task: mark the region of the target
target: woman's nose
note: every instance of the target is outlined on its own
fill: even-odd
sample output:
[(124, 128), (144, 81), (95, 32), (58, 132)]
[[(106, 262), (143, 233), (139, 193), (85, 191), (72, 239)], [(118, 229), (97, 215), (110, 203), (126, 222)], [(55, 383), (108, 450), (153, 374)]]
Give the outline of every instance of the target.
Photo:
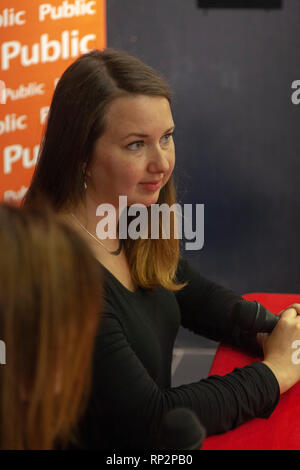
[(150, 162), (148, 168), (150, 172), (157, 173), (164, 173), (168, 172), (169, 168), (170, 168), (172, 156), (171, 156), (170, 152), (160, 148), (157, 148), (151, 153), (151, 157)]

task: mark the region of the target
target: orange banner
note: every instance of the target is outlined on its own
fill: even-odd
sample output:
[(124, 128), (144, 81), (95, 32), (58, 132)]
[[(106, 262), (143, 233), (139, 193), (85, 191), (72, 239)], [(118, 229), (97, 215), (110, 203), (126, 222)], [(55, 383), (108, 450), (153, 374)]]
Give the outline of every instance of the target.
[(57, 81), (63, 72), (78, 56), (95, 48), (102, 49), (106, 47), (106, 23), (105, 0), (52, 0), (48, 1), (33, 0), (29, 3), (22, 0), (2, 0), (0, 10), (0, 160), (1, 164), (0, 175), (0, 200), (19, 202), (24, 195), (30, 182), (36, 162), (43, 129), (51, 100)]

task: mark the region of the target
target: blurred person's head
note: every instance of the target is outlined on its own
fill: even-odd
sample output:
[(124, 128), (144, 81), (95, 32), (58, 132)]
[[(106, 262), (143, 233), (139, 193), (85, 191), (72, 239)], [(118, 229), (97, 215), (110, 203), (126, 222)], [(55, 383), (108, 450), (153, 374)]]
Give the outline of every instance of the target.
[(76, 436), (76, 426), (87, 405), (91, 381), (92, 353), (102, 303), (100, 271), (97, 263), (84, 242), (72, 229), (47, 209), (22, 209), (0, 204), (0, 338), (6, 346), (6, 363), (0, 366), (0, 449), (50, 449), (57, 445), (62, 446)]

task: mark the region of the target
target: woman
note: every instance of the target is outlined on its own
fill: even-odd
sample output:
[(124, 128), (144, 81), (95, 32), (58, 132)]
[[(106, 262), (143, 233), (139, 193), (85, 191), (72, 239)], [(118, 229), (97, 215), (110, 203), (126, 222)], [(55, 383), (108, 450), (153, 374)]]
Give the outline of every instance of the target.
[(1, 340), (5, 344), (6, 360), (0, 367), (0, 449), (11, 450), (49, 449), (66, 446), (66, 442), (75, 439), (76, 425), (86, 407), (90, 386), (92, 353), (101, 305), (101, 284), (99, 280), (99, 267), (83, 240), (64, 222), (46, 210), (27, 210), (0, 204), (0, 240), (1, 252), (0, 275), (0, 324)]
[[(180, 325), (209, 338), (245, 347), (258, 354), (262, 352), (255, 336), (245, 334), (230, 321), (232, 309), (240, 297), (203, 277), (180, 256), (178, 239), (172, 234), (170, 239), (163, 239), (160, 226), (160, 238), (121, 239), (118, 229), (106, 239), (97, 237), (97, 227), (105, 215), (96, 209), (102, 204), (109, 204), (119, 212), (119, 196), (127, 196), (128, 211), (133, 204), (142, 204), (148, 208), (150, 233), (151, 222), (150, 207), (154, 203), (172, 205), (176, 200), (172, 173), (175, 161), (173, 136), (174, 123), (170, 106), (171, 94), (164, 80), (151, 68), (126, 53), (108, 49), (102, 52), (96, 50), (80, 57), (65, 71), (56, 88), (35, 174), (24, 203), (29, 206), (36, 191), (43, 190), (54, 206), (86, 238), (102, 268), (104, 276), (105, 303), (103, 320), (98, 333), (94, 358), (94, 382), (87, 413), (81, 423), (81, 446), (87, 448), (119, 449), (147, 448), (161, 445), (156, 440), (163, 418), (169, 410), (179, 407), (190, 408), (196, 413), (209, 435), (227, 431), (254, 417), (268, 417), (277, 405), (280, 393), (300, 379), (298, 369), (290, 364), (289, 347), (298, 329), (297, 306), (282, 313), (290, 318), (280, 322), (266, 343), (264, 360), (236, 370), (224, 377), (213, 377), (176, 388), (171, 388), (171, 364), (174, 341)], [(282, 352), (280, 361), (275, 351), (279, 346)]]

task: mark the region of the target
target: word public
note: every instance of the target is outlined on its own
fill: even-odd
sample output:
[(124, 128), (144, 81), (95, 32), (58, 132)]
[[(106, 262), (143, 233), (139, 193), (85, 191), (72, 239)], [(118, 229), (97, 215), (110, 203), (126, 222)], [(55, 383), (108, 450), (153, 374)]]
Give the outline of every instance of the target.
[(64, 18), (77, 17), (87, 15), (96, 15), (96, 1), (88, 1), (86, 4), (85, 0), (77, 0), (73, 3), (70, 3), (66, 0), (59, 6), (53, 6), (49, 3), (42, 4), (39, 8), (39, 21), (44, 21), (47, 15), (53, 20)]
[(96, 38), (96, 34), (88, 34), (80, 38), (78, 29), (70, 31), (66, 30), (61, 33), (61, 40), (51, 39), (47, 33), (40, 35), (40, 42), (29, 45), (21, 44), (21, 41), (9, 41), (1, 43), (1, 69), (4, 71), (10, 69), (12, 60), (19, 59), (22, 66), (26, 67), (42, 63), (54, 62), (61, 59), (69, 59), (70, 57), (74, 58), (81, 54), (88, 52), (94, 45)]

